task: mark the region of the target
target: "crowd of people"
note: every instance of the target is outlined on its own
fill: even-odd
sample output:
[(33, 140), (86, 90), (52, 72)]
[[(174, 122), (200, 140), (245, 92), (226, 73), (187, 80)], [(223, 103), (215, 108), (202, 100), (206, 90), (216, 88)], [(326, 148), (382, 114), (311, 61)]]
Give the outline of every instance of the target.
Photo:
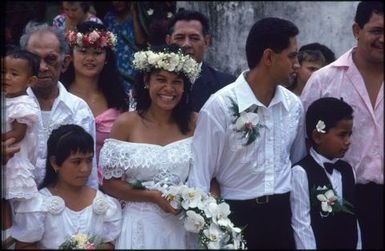
[[(238, 77), (217, 70), (204, 61), (205, 51), (209, 48), (212, 31), (207, 17), (199, 12), (185, 9), (167, 12), (167, 33), (161, 34), (163, 45), (146, 40), (146, 34), (139, 26), (142, 12), (132, 10), (141, 6), (122, 1), (112, 1), (113, 9), (100, 19), (92, 12), (90, 2), (64, 2), (63, 12), (54, 18), (52, 24), (27, 24), (16, 48), (10, 46), (2, 58), (2, 72), (6, 125), (2, 132), (2, 174), (4, 178), (2, 202), (2, 246), (6, 249), (93, 249), (192, 249), (196, 248), (301, 249), (383, 249), (384, 100), (384, 21), (383, 2), (363, 1), (357, 5), (352, 31), (357, 43), (337, 60), (333, 51), (319, 43), (307, 44), (298, 49), (297, 35), (301, 32), (292, 21), (276, 17), (268, 17), (257, 20), (250, 29), (245, 44), (247, 67)], [(218, 226), (224, 224), (240, 233), (244, 241), (232, 234), (230, 245)], [(207, 205), (198, 202), (199, 189), (213, 200)], [(187, 185), (189, 193), (170, 195), (179, 185)], [(202, 215), (182, 210), (190, 207), (205, 210)], [(175, 197), (182, 197), (186, 200), (180, 205), (175, 204)], [(146, 14), (151, 17), (159, 8), (154, 8)], [(212, 219), (211, 225), (204, 228), (208, 218)], [(166, 196), (164, 190), (172, 191)]]

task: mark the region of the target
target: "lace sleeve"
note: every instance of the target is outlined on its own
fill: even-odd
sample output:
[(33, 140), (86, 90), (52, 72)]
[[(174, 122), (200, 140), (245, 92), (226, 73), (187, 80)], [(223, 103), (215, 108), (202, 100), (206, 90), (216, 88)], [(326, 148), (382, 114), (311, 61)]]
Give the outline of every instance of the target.
[(103, 174), (105, 179), (118, 178), (122, 177), (124, 173), (124, 167), (122, 164), (124, 156), (121, 152), (119, 148), (119, 144), (111, 139), (106, 139), (102, 148), (101, 148), (99, 160), (99, 164), (103, 169)]

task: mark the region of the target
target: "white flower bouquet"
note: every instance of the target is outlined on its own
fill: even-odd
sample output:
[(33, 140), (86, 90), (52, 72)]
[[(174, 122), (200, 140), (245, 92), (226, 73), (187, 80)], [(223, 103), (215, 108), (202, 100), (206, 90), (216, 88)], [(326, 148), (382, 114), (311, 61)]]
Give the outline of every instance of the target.
[(182, 216), (181, 217), (184, 221), (184, 227), (188, 232), (197, 233), (199, 238), (199, 243), (203, 248), (210, 249), (246, 249), (245, 241), (241, 229), (234, 226), (228, 216), (230, 213), (230, 208), (228, 204), (222, 200), (217, 200), (210, 194), (197, 189), (191, 188), (185, 185), (179, 185), (163, 186), (154, 184), (151, 189), (155, 188), (162, 192), (163, 196), (169, 200), (171, 205), (177, 209), (181, 209)]
[(82, 249), (86, 250), (95, 249), (103, 249), (105, 248), (103, 244), (101, 243), (96, 243), (96, 239), (95, 236), (91, 237), (90, 237), (85, 234), (80, 233), (73, 235), (68, 239), (60, 245), (58, 249), (70, 250), (77, 249)]

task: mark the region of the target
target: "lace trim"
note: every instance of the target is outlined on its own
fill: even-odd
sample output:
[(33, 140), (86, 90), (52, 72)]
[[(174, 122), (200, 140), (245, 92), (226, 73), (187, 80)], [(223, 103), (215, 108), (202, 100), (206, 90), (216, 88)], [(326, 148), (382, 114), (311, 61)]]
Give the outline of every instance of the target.
[(192, 157), (191, 146), (191, 139), (184, 139), (179, 142), (177, 141), (165, 146), (146, 144), (131, 143), (112, 139), (107, 139), (102, 148), (100, 154), (99, 163), (103, 170), (104, 178), (109, 179), (112, 177), (118, 178), (123, 176), (124, 172), (128, 169), (133, 168), (148, 168), (161, 170), (165, 168), (161, 163), (167, 163), (167, 168), (171, 168), (191, 161)]

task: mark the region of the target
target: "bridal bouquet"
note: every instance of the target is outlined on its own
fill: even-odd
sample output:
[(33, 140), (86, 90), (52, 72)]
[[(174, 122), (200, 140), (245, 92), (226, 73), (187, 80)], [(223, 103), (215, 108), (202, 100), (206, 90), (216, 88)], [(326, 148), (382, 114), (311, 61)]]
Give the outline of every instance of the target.
[(95, 241), (95, 237), (89, 237), (85, 234), (79, 233), (75, 235), (73, 235), (59, 246), (58, 249), (67, 250), (75, 250), (79, 249), (88, 250), (99, 249), (103, 248), (100, 244), (96, 244)]
[(178, 185), (164, 186), (155, 184), (151, 189), (155, 188), (162, 192), (163, 196), (169, 200), (171, 205), (177, 209), (181, 209), (182, 213), (181, 219), (184, 219), (184, 227), (189, 232), (197, 233), (198, 235), (200, 245), (207, 249), (246, 249), (245, 241), (240, 228), (234, 226), (228, 216), (230, 213), (230, 208), (228, 204), (222, 200), (217, 200), (210, 194), (197, 189), (191, 188), (185, 185)]

